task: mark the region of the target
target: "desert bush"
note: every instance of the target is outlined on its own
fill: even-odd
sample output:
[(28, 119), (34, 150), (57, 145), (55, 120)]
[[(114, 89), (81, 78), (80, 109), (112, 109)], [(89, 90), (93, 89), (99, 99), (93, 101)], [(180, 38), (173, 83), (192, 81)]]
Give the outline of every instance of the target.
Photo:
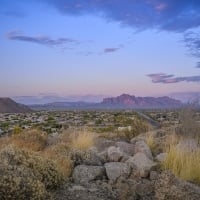
[(73, 163), (70, 157), (70, 150), (68, 146), (64, 143), (60, 142), (62, 143), (58, 143), (55, 145), (53, 145), (45, 149), (43, 153), (42, 151), (42, 156), (43, 156), (49, 159), (54, 160), (56, 164), (59, 169), (59, 170), (63, 175), (65, 177), (69, 177), (71, 175), (73, 166)]
[(47, 191), (44, 184), (40, 181), (35, 178), (31, 172), (31, 171), (26, 168), (21, 166), (21, 167), (12, 166), (4, 164), (3, 166), (1, 163), (0, 168), (0, 172), (1, 176), (0, 183), (0, 196), (2, 200), (11, 200), (15, 199), (26, 200), (34, 200), (47, 199), (51, 199), (51, 196)]
[(34, 151), (39, 151), (43, 150), (46, 146), (47, 141), (47, 137), (48, 137), (47, 133), (34, 129), (30, 129), (32, 130), (26, 130), (20, 133), (11, 135), (10, 137), (5, 138), (1, 139), (0, 144), (1, 144), (3, 145), (4, 142), (4, 145), (12, 144), (20, 148), (22, 148)]
[(17, 126), (15, 126), (13, 130), (13, 134), (20, 134), (23, 130), (21, 127)]
[(35, 153), (26, 151), (18, 148), (14, 146), (10, 145), (0, 151), (0, 177), (1, 175), (0, 184), (0, 195), (1, 199), (33, 199), (37, 200), (42, 199), (50, 199), (50, 194), (46, 191), (49, 189), (53, 189), (57, 187), (61, 184), (63, 180), (63, 176), (58, 167), (57, 167), (55, 162), (40, 156)]

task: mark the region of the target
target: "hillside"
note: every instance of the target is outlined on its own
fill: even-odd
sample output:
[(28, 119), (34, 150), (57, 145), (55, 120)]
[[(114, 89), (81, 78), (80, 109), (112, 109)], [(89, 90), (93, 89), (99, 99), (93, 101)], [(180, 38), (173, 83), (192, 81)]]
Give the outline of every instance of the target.
[(0, 113), (22, 113), (31, 112), (31, 109), (27, 106), (20, 104), (16, 103), (16, 102), (9, 98), (0, 98)]

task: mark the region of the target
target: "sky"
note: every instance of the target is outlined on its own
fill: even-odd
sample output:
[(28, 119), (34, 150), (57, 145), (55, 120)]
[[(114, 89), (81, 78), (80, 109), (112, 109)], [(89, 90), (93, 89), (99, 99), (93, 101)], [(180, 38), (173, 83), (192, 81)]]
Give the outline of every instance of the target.
[(124, 93), (139, 96), (160, 96), (178, 92), (200, 92), (200, 0), (194, 0), (8, 0), (0, 0), (0, 61), (0, 96), (32, 96), (41, 94), (52, 95), (96, 95), (115, 96)]

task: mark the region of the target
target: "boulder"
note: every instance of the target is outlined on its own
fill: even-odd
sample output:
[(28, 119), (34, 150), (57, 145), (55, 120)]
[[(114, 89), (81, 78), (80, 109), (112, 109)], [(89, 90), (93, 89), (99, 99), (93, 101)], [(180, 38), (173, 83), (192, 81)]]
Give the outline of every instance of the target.
[(160, 162), (164, 162), (166, 160), (168, 153), (161, 153), (157, 155), (155, 159), (156, 161)]
[(121, 151), (130, 156), (132, 156), (134, 154), (134, 150), (135, 146), (133, 144), (121, 141), (120, 142), (116, 142), (115, 145), (115, 146), (119, 148), (120, 150)]
[(135, 143), (135, 153), (141, 152), (142, 153), (146, 154), (146, 155), (149, 159), (153, 160), (153, 157), (150, 149), (148, 145), (142, 140), (138, 141)]
[(135, 171), (135, 174), (141, 177), (147, 177), (149, 173), (157, 164), (147, 157), (146, 154), (142, 153), (138, 152), (140, 153), (137, 153), (132, 157), (125, 162)]
[(117, 178), (122, 177), (128, 178), (128, 176), (129, 176), (131, 172), (131, 168), (128, 164), (119, 162), (111, 162), (109, 163), (105, 163), (105, 167), (107, 176), (109, 180), (115, 181)]
[(116, 162), (121, 161), (119, 160), (123, 157), (123, 153), (121, 152), (119, 146), (118, 148), (113, 146), (109, 147), (107, 151), (108, 161), (111, 162)]
[(73, 150), (71, 153), (71, 158), (73, 161), (76, 167), (77, 164), (78, 165), (87, 165), (102, 166), (103, 161), (101, 157), (99, 156), (97, 152), (91, 149), (86, 151), (77, 150)]
[(102, 179), (104, 177), (105, 173), (105, 168), (102, 166), (91, 166), (83, 165), (79, 165), (74, 168), (72, 176), (75, 183), (86, 183), (90, 181), (98, 179)]

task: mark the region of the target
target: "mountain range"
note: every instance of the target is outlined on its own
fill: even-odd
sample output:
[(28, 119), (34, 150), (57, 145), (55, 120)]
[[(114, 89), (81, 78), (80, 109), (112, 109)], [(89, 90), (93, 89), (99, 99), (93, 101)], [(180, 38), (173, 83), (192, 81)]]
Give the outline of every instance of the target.
[(165, 96), (163, 97), (137, 97), (133, 95), (132, 96), (128, 94), (122, 94), (122, 95), (115, 97), (108, 98), (104, 98), (101, 103), (89, 102), (85, 102), (81, 101), (75, 102), (57, 102), (39, 105), (31, 105), (31, 108), (38, 110), (55, 110), (76, 109), (138, 109), (159, 108), (175, 108), (180, 107), (183, 105), (181, 101)]
[(24, 104), (27, 105), (36, 105), (47, 104), (57, 102), (92, 102), (99, 103), (103, 100), (102, 99), (106, 97), (106, 95), (76, 95), (62, 96), (54, 94), (39, 94), (41, 95), (33, 96), (15, 96), (11, 98), (18, 103)]

